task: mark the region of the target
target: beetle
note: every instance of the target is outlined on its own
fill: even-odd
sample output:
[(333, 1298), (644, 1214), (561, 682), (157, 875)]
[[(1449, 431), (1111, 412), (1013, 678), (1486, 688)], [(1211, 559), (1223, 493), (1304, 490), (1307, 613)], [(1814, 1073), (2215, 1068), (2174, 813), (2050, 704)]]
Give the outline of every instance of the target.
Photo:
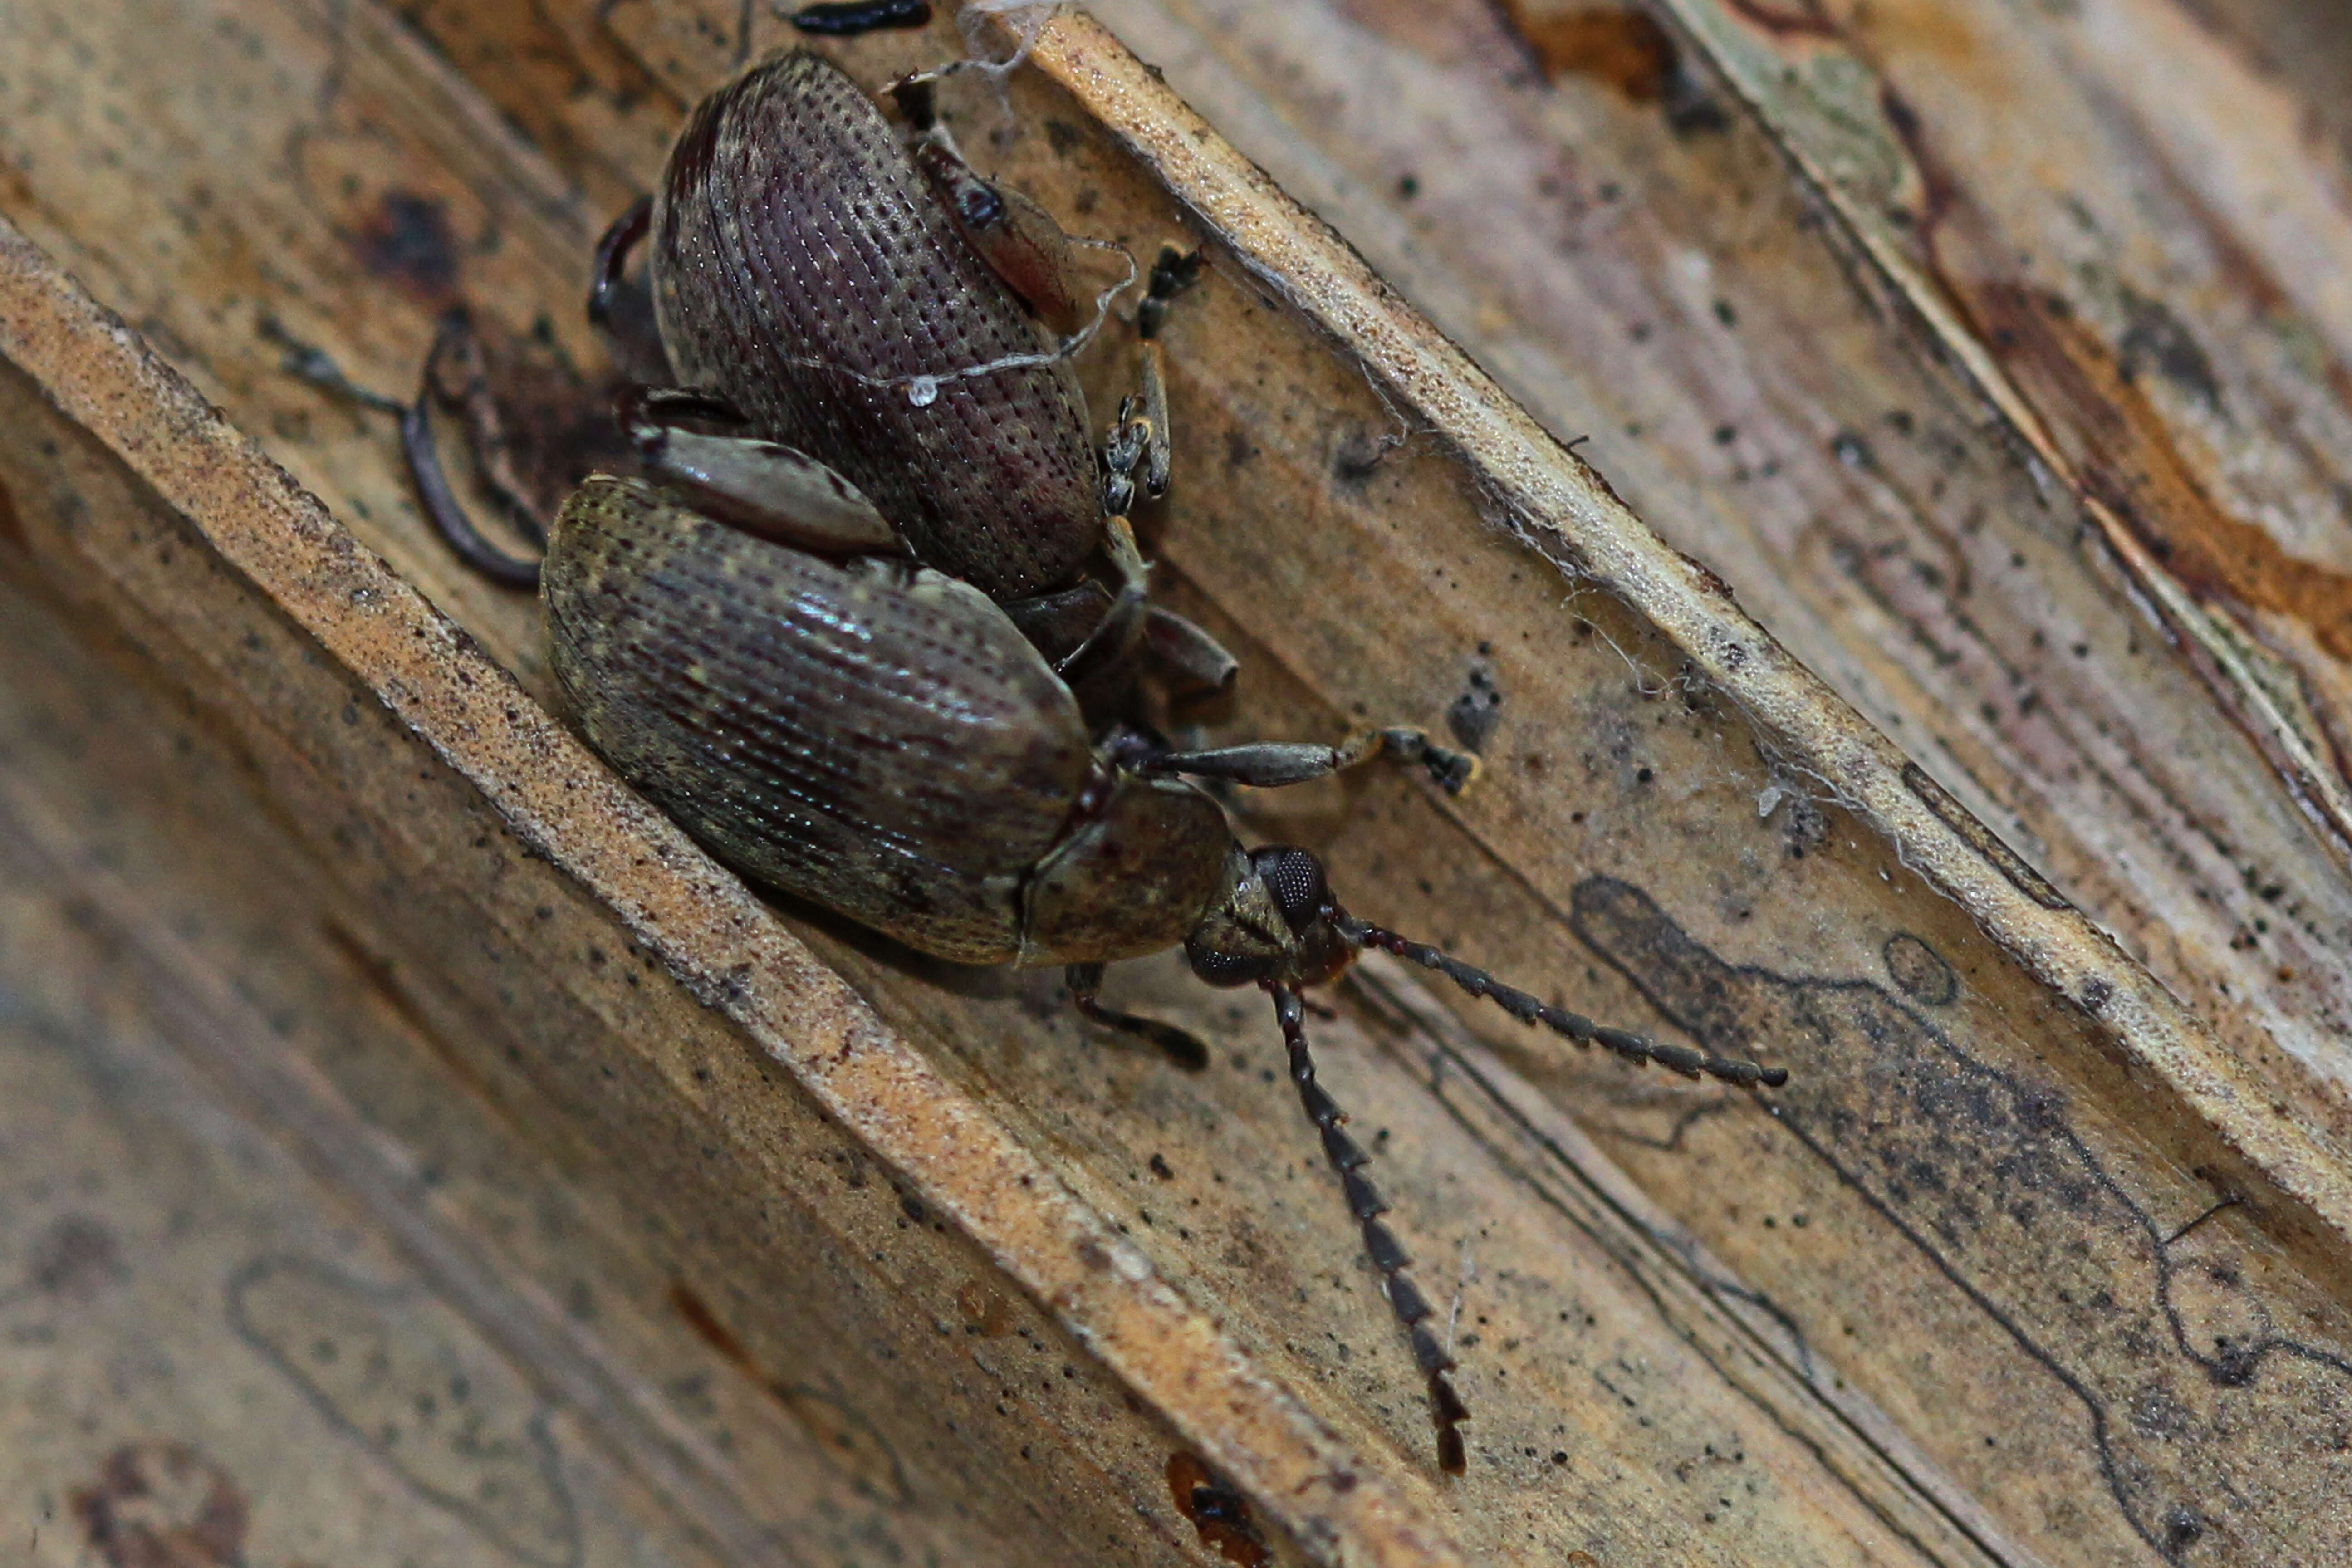
[[(698, 104), (674, 143), (654, 196), (622, 214), (598, 245), (588, 310), (634, 378), (688, 395), (636, 399), (624, 420), (642, 468), (691, 491), (708, 510), (736, 510), (775, 485), (814, 484), (820, 474), (868, 499), (916, 559), (988, 592), (1054, 659), (1099, 720), (1118, 711), (1139, 654), (1192, 692), (1223, 690), (1237, 668), (1231, 656), (1191, 623), (1150, 604), (1128, 513), (1137, 499), (1164, 494), (1170, 480), (1167, 400), (1157, 338), (1171, 300), (1199, 275), (1200, 258), (1167, 249), (1153, 266), (1139, 310), (1140, 384), (1097, 448), (1070, 359), (1092, 331), (1074, 276), (1071, 241), (1034, 201), (976, 175), (955, 151), (931, 106), (934, 86), (953, 66), (897, 83), (891, 93), (915, 129), (910, 145), (865, 91), (823, 57), (793, 50), (748, 67)], [(436, 398), (467, 406), (469, 434), (498, 423), (452, 394), (447, 366), (479, 357), (466, 322), (453, 319), (436, 343), (422, 393), (405, 426), (410, 459), (428, 514), (459, 552), (499, 580), (527, 586), (535, 568), (481, 540), (441, 476), (428, 418)], [(1475, 774), (1474, 758), (1424, 743), (1418, 756), (1450, 790)], [(1087, 570), (1099, 551), (1114, 570), (1116, 595)], [(644, 286), (627, 275), (639, 243), (648, 250)]]
[(564, 504), (551, 532), (541, 580), (557, 679), (583, 734), (599, 753), (729, 865), (758, 883), (814, 902), (925, 953), (970, 964), (1061, 965), (1076, 1007), (1087, 1018), (1152, 1041), (1187, 1067), (1206, 1066), (1206, 1047), (1173, 1025), (1111, 1011), (1097, 997), (1107, 963), (1181, 946), (1194, 974), (1214, 986), (1256, 985), (1271, 996), (1297, 1091), (1428, 1385), (1443, 1469), (1463, 1470), (1463, 1406), (1446, 1352), (1339, 1105), (1317, 1080), (1299, 993), (1334, 979), (1366, 948), (1395, 953), (1577, 1043), (1737, 1084), (1778, 1086), (1786, 1071), (1657, 1043), (1552, 1006), (1433, 948), (1350, 916), (1335, 899), (1315, 855), (1287, 845), (1245, 848), (1200, 778), (1272, 787), (1323, 775), (1350, 761), (1342, 748), (1275, 742), (1180, 752), (1125, 729), (1096, 732), (1069, 686), (1001, 607), (972, 584), (891, 553), (828, 558), (794, 545), (778, 525), (752, 533), (644, 479), (594, 476)]

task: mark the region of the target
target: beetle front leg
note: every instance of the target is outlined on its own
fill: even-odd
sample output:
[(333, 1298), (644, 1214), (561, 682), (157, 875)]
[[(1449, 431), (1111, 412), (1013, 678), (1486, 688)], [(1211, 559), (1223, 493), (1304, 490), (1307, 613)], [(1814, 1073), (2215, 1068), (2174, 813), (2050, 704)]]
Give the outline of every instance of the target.
[(1163, 356), (1159, 339), (1173, 298), (1198, 280), (1203, 264), (1200, 251), (1181, 252), (1164, 245), (1151, 270), (1148, 293), (1138, 312), (1139, 361), (1138, 392), (1122, 401), (1116, 426), (1106, 441), (1103, 457), (1105, 511), (1122, 516), (1131, 509), (1139, 491), (1148, 500), (1164, 496), (1171, 480), (1172, 447)]
[(1148, 564), (1143, 561), (1127, 517), (1115, 514), (1106, 520), (1106, 548), (1120, 578), (1120, 588), (1101, 621), (1076, 650), (1056, 663), (1055, 671), (1069, 685), (1079, 686), (1129, 658), (1143, 640), (1149, 618), (1147, 596)]
[(1106, 967), (1101, 963), (1072, 963), (1065, 971), (1074, 1006), (1087, 1019), (1141, 1038), (1159, 1047), (1177, 1066), (1190, 1071), (1204, 1070), (1210, 1063), (1207, 1047), (1196, 1037), (1173, 1025), (1106, 1008), (1097, 1000)]
[(832, 468), (787, 445), (736, 434), (717, 434), (692, 427), (693, 424), (741, 425), (743, 417), (721, 399), (700, 392), (635, 387), (625, 391), (618, 403), (617, 414), (648, 475), (690, 493), (698, 510), (754, 535), (828, 555), (903, 554), (906, 549), (896, 530), (856, 487)]
[(625, 379), (666, 385), (676, 379), (660, 335), (651, 289), (643, 282), (630, 279), (627, 271), (630, 256), (650, 231), (652, 213), (651, 198), (641, 197), (614, 219), (597, 241), (586, 315)]
[[(1146, 605), (1141, 627), (1141, 649), (1153, 665), (1172, 679), (1177, 695), (1191, 698), (1222, 693), (1234, 684), (1239, 662), (1206, 632), (1188, 619), (1160, 606)], [(1090, 579), (1073, 588), (1003, 603), (1001, 606), (1035, 647), (1060, 668), (1104, 626), (1116, 603), (1103, 585)]]
[(1477, 777), (1482, 767), (1475, 754), (1440, 747), (1419, 730), (1399, 727), (1358, 731), (1336, 747), (1300, 742), (1259, 742), (1187, 752), (1166, 752), (1140, 762), (1139, 771), (1219, 779), (1261, 788), (1279, 787), (1321, 778), (1381, 756), (1422, 765), (1448, 794), (1458, 794)]

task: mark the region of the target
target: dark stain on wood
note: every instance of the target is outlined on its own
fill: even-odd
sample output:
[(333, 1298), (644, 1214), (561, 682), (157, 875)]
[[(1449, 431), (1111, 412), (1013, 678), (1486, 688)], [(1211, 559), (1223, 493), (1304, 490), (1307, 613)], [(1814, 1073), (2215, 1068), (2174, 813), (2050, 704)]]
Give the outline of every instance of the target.
[(233, 1568), (243, 1563), (248, 1521), (247, 1499), (222, 1468), (183, 1442), (149, 1440), (119, 1447), (106, 1458), (95, 1481), (71, 1492), (70, 1504), (92, 1550), (111, 1568)]
[(1526, 42), (1546, 79), (1556, 81), (1566, 76), (1588, 76), (1613, 89), (1634, 103), (1650, 103), (1661, 100), (1680, 64), (1679, 51), (1671, 35), (1645, 11), (1612, 5), (1565, 14), (1544, 14), (1523, 3), (1507, 3), (1505, 9), (1510, 24)]
[(360, 265), (370, 274), (421, 302), (436, 303), (453, 298), (458, 279), (458, 258), (445, 201), (395, 189), (385, 192), (369, 218), (351, 238), (352, 249)]
[(1877, 982), (1733, 965), (1685, 931), (1643, 889), (1597, 876), (1574, 889), (1572, 928), (1671, 1021), (1709, 1051), (1745, 1056), (1768, 1042), (1804, 1067), (1774, 1099), (1776, 1120), (1888, 1222), (2053, 1380), (2045, 1402), (2053, 1417), (2074, 1409), (2080, 1436), (2124, 1520), (2168, 1562), (2200, 1539), (2234, 1561), (2286, 1560), (2294, 1540), (2269, 1516), (2269, 1500), (2336, 1495), (2352, 1422), (2352, 1358), (2341, 1321), (2319, 1322), (2258, 1290), (2239, 1268), (2235, 1247), (2208, 1226), (2159, 1225), (2157, 1213), (2181, 1202), (2115, 1170), (2082, 1132), (2065, 1094), (1979, 1058)]
[[(2132, 371), (2058, 295), (1994, 282), (1973, 289), (1967, 300), (1976, 330), (2044, 420), (2085, 496), (2105, 506), (2170, 575), (2203, 602), (2221, 601), (2293, 617), (2336, 658), (2352, 659), (2352, 574), (2292, 555), (2263, 527), (2229, 515), (2208, 495), (2172, 440), (2168, 427)], [(2192, 377), (2202, 354), (2149, 345), (2141, 351)]]
[(1243, 1568), (1259, 1568), (1268, 1561), (1268, 1550), (1252, 1517), (1246, 1499), (1216, 1480), (1202, 1459), (1180, 1450), (1170, 1457), (1166, 1472), (1171, 1496), (1179, 1510), (1194, 1524), (1202, 1543)]

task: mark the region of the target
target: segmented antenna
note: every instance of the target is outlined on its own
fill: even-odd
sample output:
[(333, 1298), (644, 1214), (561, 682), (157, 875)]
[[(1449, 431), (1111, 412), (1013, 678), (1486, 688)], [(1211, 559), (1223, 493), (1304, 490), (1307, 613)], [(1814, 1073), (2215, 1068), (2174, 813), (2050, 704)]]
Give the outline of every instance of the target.
[(1581, 1047), (1597, 1044), (1635, 1063), (1654, 1062), (1692, 1079), (1706, 1075), (1734, 1084), (1777, 1088), (1787, 1082), (1788, 1070), (1738, 1059), (1716, 1057), (1684, 1047), (1658, 1043), (1638, 1034), (1599, 1025), (1585, 1016), (1553, 1006), (1434, 948), (1350, 917), (1336, 915), (1332, 926), (1350, 946), (1376, 948), (1439, 973), (1474, 996), (1489, 998), (1523, 1023), (1539, 1023)]
[(1415, 1359), (1427, 1377), (1442, 1470), (1458, 1476), (1466, 1468), (1466, 1452), (1459, 1427), (1470, 1415), (1447, 1374), (1456, 1364), (1428, 1325), (1434, 1313), (1406, 1271), (1411, 1261), (1391, 1231), (1379, 1218), (1389, 1207), (1363, 1170), (1370, 1158), (1341, 1127), (1347, 1116), (1318, 1082), (1304, 1028), (1304, 1011), (1297, 991), (1270, 981), (1264, 985), (1273, 999), (1288, 1053), (1289, 1069), (1305, 1111), (1318, 1131), (1328, 1161), (1340, 1178), (1350, 1212), (1361, 1227), (1364, 1251), (1381, 1276), (1384, 1293), (1409, 1339)]

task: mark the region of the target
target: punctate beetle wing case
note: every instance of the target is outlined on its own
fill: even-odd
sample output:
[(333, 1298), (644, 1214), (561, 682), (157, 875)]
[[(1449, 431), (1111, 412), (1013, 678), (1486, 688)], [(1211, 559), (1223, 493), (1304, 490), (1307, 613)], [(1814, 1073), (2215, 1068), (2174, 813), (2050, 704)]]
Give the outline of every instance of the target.
[[(417, 1560), (615, 1563), (655, 1538), (684, 1560), (757, 1561), (776, 1541), (939, 1562), (2268, 1562), (2340, 1539), (2346, 1204), (2322, 1115), (2294, 1073), (2221, 1044), (1947, 791), (1823, 688), (1313, 219), (1084, 16), (1058, 16), (1006, 89), (941, 92), (966, 155), (1082, 236), (1205, 246), (1210, 271), (1168, 318), (1175, 484), (1139, 521), (1162, 601), (1208, 625), (1245, 667), (1205, 740), (1318, 735), (1461, 707), (1486, 775), (1459, 798), (1373, 773), (1240, 803), (1247, 830), (1316, 848), (1358, 913), (1432, 935), (1578, 1009), (1791, 1069), (1767, 1103), (1561, 1051), (1372, 965), (1309, 1026), (1459, 1366), (1469, 1464), (1458, 1481), (1432, 1465), (1422, 1395), (1286, 1085), (1276, 1026), (1164, 968), (1112, 973), (1109, 1000), (1178, 1020), (1214, 1047), (1199, 1077), (1068, 1017), (1055, 978), (969, 970), (748, 892), (556, 722), (538, 612), (460, 571), (416, 518), (386, 418), (320, 386), (319, 354), (356, 384), (404, 396), (444, 308), (459, 303), (583, 367), (596, 361), (577, 310), (595, 233), (651, 183), (689, 105), (787, 33), (762, 14), (693, 5), (395, 17), (361, 3), (328, 29), (304, 8), (21, 7), (9, 21), (0, 208), (35, 237), (0, 250), (0, 565), (11, 622), (5, 865), (16, 899), (152, 1024), (74, 1002), (14, 944), (8, 971), (57, 1038), (162, 1039), (205, 1071), (178, 1093), (297, 1148), (325, 1191), (316, 1228), (170, 1223), (233, 1184), (171, 1180), (42, 1136), (79, 1208), (38, 1194), (14, 1311), (53, 1311), (47, 1356), (74, 1421), (16, 1428), (7, 1495), (88, 1498), (35, 1549), (102, 1552), (132, 1495), (189, 1497), (215, 1554), (292, 1561), (336, 1530), (415, 1532)], [(1453, 68), (1500, 11), (1297, 8), (1350, 70)], [(1738, 232), (1822, 250), (1804, 355), (1860, 375), (1909, 341), (1855, 295), (1792, 197)], [(1738, 154), (1738, 101), (1660, 93), (1576, 144), (1630, 168)], [(415, 1374), (461, 1365), (499, 1446), (437, 1444), (406, 1384), (351, 1377), (314, 1353), (324, 1328)], [(1318, 193), (1367, 246), (1358, 217), (1440, 194), (1441, 146)], [(947, 20), (831, 47), (867, 89), (961, 48)], [(1073, 367), (1100, 423), (1132, 383), (1124, 317)], [(176, 1381), (106, 1352), (115, 1310), (180, 1347)], [(1927, 381), (1902, 405), (1923, 429), (1969, 429), (1969, 395)], [(1572, 92), (1524, 68), (1481, 101), (1563, 115)], [(1885, 457), (1896, 426), (1838, 421), (1837, 473)], [(1676, 395), (1703, 407), (1730, 350), (1692, 338)], [(1174, 7), (1156, 8), (1171, 70), (1215, 86)], [(1699, 315), (1768, 345), (1758, 300), (1708, 294)], [(1433, 308), (1481, 299), (1460, 263), (1413, 279)], [(95, 1223), (136, 1192), (154, 1193), (152, 1225)], [(1787, 190), (1768, 157), (1738, 167), (1743, 190)], [(1429, 129), (1425, 100), (1394, 90), (1385, 118)], [(1685, 445), (1748, 463), (1706, 422)]]
[[(1094, 455), (1083, 434), (1075, 378), (1066, 362), (1025, 366), (979, 378), (954, 374), (1010, 356), (1034, 355), (1051, 340), (1006, 297), (906, 158), (887, 148), (897, 135), (866, 92), (812, 57), (762, 66), (744, 89), (706, 104), (684, 126), (656, 202), (651, 244), (667, 276), (690, 278), (713, 306), (683, 312), (669, 293), (656, 300), (684, 384), (727, 392), (782, 440), (839, 457), (844, 473), (905, 528), (919, 557), (1003, 598), (1063, 586), (1095, 546), (1099, 528)], [(919, 405), (896, 381), (921, 374), (952, 377)]]

